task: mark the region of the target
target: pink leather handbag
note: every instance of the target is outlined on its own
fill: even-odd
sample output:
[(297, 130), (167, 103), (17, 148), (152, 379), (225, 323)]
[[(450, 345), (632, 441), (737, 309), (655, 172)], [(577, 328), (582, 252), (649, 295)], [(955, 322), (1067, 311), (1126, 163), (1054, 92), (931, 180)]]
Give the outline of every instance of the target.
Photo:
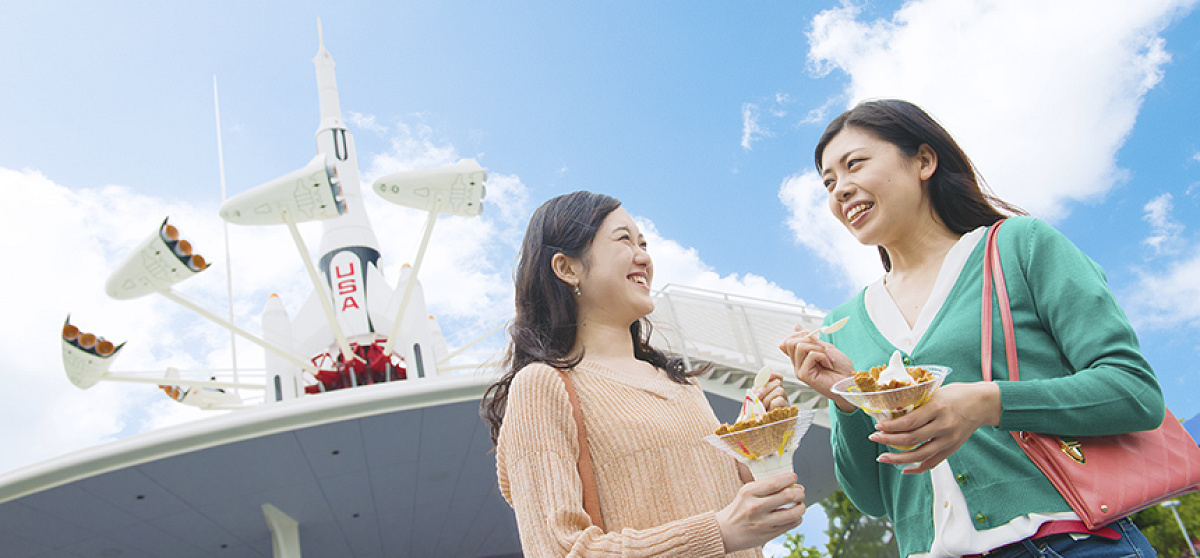
[[(1157, 429), (1118, 435), (1074, 438), (1015, 431), (1011, 433), (1023, 450), (1052, 483), (1090, 530), (1094, 530), (1111, 522), (1170, 498), (1200, 490), (1200, 447), (1168, 409), (1164, 421)], [(985, 245), (981, 337), (981, 354), (984, 381), (991, 381), (992, 345), (992, 292), (994, 284), (1003, 328), (1009, 381), (1018, 381), (1019, 376), (1014, 327), (996, 241), (1001, 221), (990, 227)]]

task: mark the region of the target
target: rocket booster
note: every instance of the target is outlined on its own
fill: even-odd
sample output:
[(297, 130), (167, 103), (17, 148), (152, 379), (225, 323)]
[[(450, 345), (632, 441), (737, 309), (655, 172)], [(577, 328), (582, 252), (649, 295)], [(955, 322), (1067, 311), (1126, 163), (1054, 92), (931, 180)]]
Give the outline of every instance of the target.
[[(267, 352), (265, 362), (267, 375), (266, 382), (266, 397), (268, 401), (278, 401), (294, 399), (303, 393), (303, 379), (299, 369), (277, 355)], [(294, 350), (294, 342), (290, 320), (278, 294), (272, 294), (265, 305), (262, 316), (263, 335), (265, 340), (290, 353)]]

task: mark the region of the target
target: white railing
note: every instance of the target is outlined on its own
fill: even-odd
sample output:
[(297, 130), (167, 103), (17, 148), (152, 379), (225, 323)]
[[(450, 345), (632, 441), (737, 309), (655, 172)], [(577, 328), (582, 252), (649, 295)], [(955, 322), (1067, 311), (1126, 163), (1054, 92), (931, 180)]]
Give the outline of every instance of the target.
[(826, 312), (810, 306), (762, 299), (678, 285), (668, 285), (654, 294), (655, 311), (649, 316), (654, 329), (652, 344), (683, 357), (690, 370), (707, 363), (711, 369), (699, 378), (705, 390), (740, 402), (758, 370), (767, 365), (784, 376), (786, 388), (793, 403), (809, 406), (823, 404), (819, 395), (793, 378), (791, 361), (778, 349), (779, 344), (799, 324), (809, 331), (819, 326)]

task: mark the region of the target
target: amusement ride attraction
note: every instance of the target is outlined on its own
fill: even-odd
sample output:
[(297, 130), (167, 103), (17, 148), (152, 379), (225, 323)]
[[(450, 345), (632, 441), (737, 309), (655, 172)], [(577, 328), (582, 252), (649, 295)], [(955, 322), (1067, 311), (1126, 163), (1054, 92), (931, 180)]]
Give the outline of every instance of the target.
[[(7, 558), (58, 557), (272, 557), (513, 556), (522, 555), (513, 512), (499, 494), (488, 429), (477, 415), (480, 397), (496, 375), (478, 362), (459, 364), (464, 350), (499, 330), (488, 331), (453, 352), (425, 303), (419, 272), (438, 216), (477, 217), (484, 209), (488, 171), (470, 158), (446, 166), (393, 173), (376, 179), (369, 188), (386, 201), (428, 212), (416, 256), (392, 286), (381, 271), (381, 251), (364, 206), (353, 138), (342, 119), (332, 56), (325, 47), (318, 22), (318, 50), (315, 61), (320, 111), (315, 156), (301, 168), (225, 200), (218, 213), (227, 224), (287, 227), (313, 288), (300, 310), (290, 317), (278, 295), (265, 300), (260, 333), (250, 332), (175, 291), (174, 286), (214, 266), (195, 250), (196, 243), (166, 217), (121, 262), (106, 281), (106, 294), (118, 300), (161, 295), (265, 350), (263, 377), (259, 383), (172, 368), (154, 374), (119, 372), (113, 365), (128, 343), (110, 341), (66, 319), (61, 334), (62, 364), (70, 383), (84, 390), (106, 380), (152, 384), (180, 404), (229, 412), (116, 440), (0, 475), (0, 556)], [(734, 415), (756, 371), (766, 366), (785, 372), (791, 366), (775, 346), (798, 323), (814, 330), (824, 313), (811, 308), (670, 285), (656, 294), (654, 343), (684, 357), (690, 366), (710, 365), (700, 380), (718, 417)], [(825, 413), (814, 424), (826, 431), (806, 436), (795, 456), (796, 469), (812, 503), (835, 491)], [(791, 381), (786, 384), (793, 402), (811, 409), (824, 403), (810, 389)], [(323, 231), (313, 259), (296, 225), (320, 220)]]

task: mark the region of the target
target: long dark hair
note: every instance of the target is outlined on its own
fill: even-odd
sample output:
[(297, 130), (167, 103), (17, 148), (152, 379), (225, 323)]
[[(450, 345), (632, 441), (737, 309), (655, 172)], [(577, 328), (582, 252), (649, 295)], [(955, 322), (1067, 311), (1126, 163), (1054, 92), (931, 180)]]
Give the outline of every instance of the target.
[[(894, 145), (908, 157), (916, 157), (920, 145), (928, 145), (937, 155), (937, 168), (928, 181), (928, 195), (936, 215), (949, 230), (960, 235), (982, 226), (988, 226), (1009, 215), (1026, 214), (1023, 210), (994, 196), (978, 175), (977, 169), (946, 129), (918, 106), (903, 100), (886, 99), (862, 102), (835, 118), (827, 127), (817, 144), (814, 155), (817, 170), (821, 173), (823, 152), (835, 136), (845, 128), (856, 128)], [(885, 270), (891, 270), (890, 258), (883, 246), (878, 246)]]
[[(586, 268), (589, 264), (587, 257), (590, 245), (604, 219), (621, 205), (620, 201), (607, 195), (580, 191), (549, 199), (533, 213), (526, 232), (514, 274), (516, 316), (508, 328), (509, 344), (501, 366), (506, 372), (489, 387), (482, 398), (480, 415), (490, 425), (492, 442), (496, 443), (505, 412), (509, 388), (517, 372), (530, 363), (542, 362), (561, 370), (570, 370), (584, 358), (583, 354), (571, 354), (576, 341), (578, 310), (572, 288), (556, 276), (551, 267), (551, 260), (558, 252), (580, 260)], [(681, 358), (672, 357), (648, 344), (652, 329), (648, 320), (641, 318), (629, 326), (635, 357), (664, 370), (672, 381), (687, 384), (693, 381)]]

